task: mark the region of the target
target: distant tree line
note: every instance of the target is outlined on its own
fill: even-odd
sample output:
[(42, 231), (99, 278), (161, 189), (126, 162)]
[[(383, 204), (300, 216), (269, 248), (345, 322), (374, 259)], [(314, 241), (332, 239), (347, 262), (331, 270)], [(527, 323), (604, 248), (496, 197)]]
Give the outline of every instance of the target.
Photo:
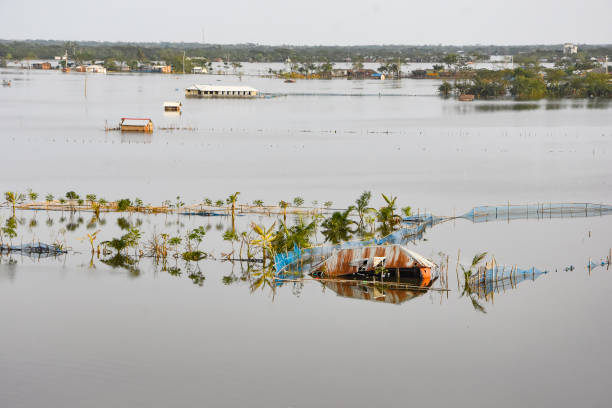
[[(86, 60), (106, 60), (111, 58), (117, 61), (167, 60), (173, 58), (182, 58), (183, 52), (189, 57), (205, 58), (209, 60), (223, 59), (224, 61), (259, 62), (284, 62), (288, 59), (295, 62), (336, 62), (360, 60), (364, 62), (378, 62), (382, 61), (393, 63), (409, 60), (413, 62), (438, 62), (450, 65), (455, 64), (460, 57), (456, 53), (461, 50), (463, 56), (470, 56), (478, 60), (486, 60), (491, 55), (514, 55), (516, 63), (542, 59), (558, 59), (562, 57), (562, 45), (537, 45), (515, 46), (480, 45), (459, 46), (441, 45), (424, 45), (420, 46), (404, 45), (334, 46), (294, 46), (286, 45), (278, 46), (254, 44), (232, 44), (226, 45), (194, 43), (127, 43), (82, 41), (30, 40), (18, 41), (0, 40), (0, 59), (48, 59), (65, 54), (66, 50), (77, 59)], [(612, 45), (580, 45), (580, 56), (587, 58), (595, 56), (612, 55)]]

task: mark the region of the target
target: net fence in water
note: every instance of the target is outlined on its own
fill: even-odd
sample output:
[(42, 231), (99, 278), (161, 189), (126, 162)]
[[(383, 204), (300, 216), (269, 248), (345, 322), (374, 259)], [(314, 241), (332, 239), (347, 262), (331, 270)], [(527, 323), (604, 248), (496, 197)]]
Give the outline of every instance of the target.
[(536, 203), (538, 204), (516, 205), (484, 206), (474, 207), (472, 210), (459, 217), (477, 222), (502, 221), (506, 220), (531, 219), (568, 218), (593, 217), (612, 214), (612, 206), (610, 205), (587, 203)]
[(411, 241), (415, 241), (422, 238), (423, 234), (427, 228), (440, 222), (446, 218), (423, 215), (418, 218), (408, 217), (409, 221), (403, 220), (408, 224), (384, 237), (360, 241), (348, 241), (333, 245), (324, 245), (307, 248), (301, 248), (295, 247), (293, 251), (277, 254), (274, 258), (276, 272), (281, 273), (290, 266), (301, 260), (303, 264), (291, 269), (301, 273), (306, 272), (313, 263), (321, 261), (340, 250), (373, 246), (399, 244), (404, 245)]
[(482, 298), (487, 298), (491, 294), (513, 289), (520, 283), (530, 279), (532, 281), (549, 272), (535, 268), (527, 269), (522, 269), (512, 266), (504, 266), (496, 265), (488, 269), (482, 269), (476, 274), (471, 276), (468, 281), (472, 291)]
[[(277, 273), (280, 273), (290, 266), (300, 261), (300, 265), (292, 269), (302, 272), (308, 272), (308, 263), (322, 260), (337, 251), (345, 249), (379, 245), (405, 244), (421, 239), (427, 228), (455, 218), (434, 215), (429, 213), (423, 213), (406, 217), (402, 221), (403, 227), (382, 238), (377, 238), (361, 241), (349, 241), (334, 245), (324, 245), (308, 248), (296, 248), (286, 253), (280, 253), (275, 256), (275, 265)], [(456, 218), (468, 219), (475, 223), (497, 221), (505, 221), (525, 219), (579, 218), (612, 215), (612, 205), (585, 203), (536, 203), (538, 204), (490, 206), (479, 206)]]

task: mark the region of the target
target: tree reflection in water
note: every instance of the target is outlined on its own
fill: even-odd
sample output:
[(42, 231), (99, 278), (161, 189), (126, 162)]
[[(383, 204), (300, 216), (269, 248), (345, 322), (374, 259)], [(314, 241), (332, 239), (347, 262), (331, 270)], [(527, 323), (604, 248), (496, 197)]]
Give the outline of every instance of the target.
[(127, 270), (130, 274), (130, 276), (135, 277), (140, 276), (141, 270), (137, 267), (138, 261), (129, 256), (118, 253), (112, 257), (100, 260), (105, 264), (113, 268), (121, 268)]

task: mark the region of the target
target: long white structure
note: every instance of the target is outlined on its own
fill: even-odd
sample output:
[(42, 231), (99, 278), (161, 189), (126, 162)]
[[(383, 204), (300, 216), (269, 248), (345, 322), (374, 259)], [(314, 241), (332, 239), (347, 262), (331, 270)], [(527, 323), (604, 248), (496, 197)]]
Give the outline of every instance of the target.
[(185, 95), (188, 97), (213, 97), (236, 98), (248, 98), (257, 96), (259, 91), (254, 88), (246, 86), (229, 86), (207, 85), (202, 85), (196, 84), (185, 89)]

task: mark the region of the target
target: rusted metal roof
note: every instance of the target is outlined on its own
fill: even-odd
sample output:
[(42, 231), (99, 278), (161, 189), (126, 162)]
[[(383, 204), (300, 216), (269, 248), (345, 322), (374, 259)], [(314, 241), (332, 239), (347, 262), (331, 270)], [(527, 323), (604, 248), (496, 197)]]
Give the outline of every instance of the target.
[(416, 268), (422, 270), (423, 274), (429, 276), (431, 268), (435, 267), (434, 263), (419, 254), (400, 245), (372, 246), (343, 249), (335, 253), (316, 267), (314, 271), (321, 271), (324, 276), (338, 276), (355, 274), (361, 272), (370, 272), (375, 270), (379, 266), (383, 266), (388, 269), (399, 268), (397, 269)]

